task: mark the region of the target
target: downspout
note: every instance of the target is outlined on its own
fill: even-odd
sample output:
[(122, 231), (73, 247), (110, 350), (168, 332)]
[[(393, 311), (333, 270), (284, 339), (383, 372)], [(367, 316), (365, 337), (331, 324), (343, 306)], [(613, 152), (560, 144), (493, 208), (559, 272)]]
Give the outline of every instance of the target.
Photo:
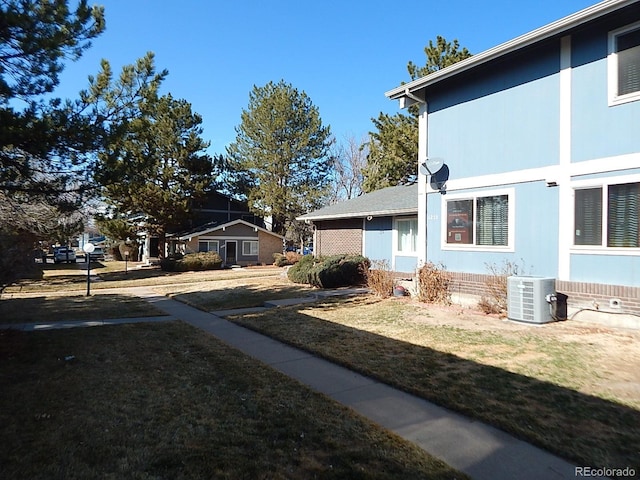
[(553, 179), (558, 185), (559, 224), (558, 229), (558, 266), (557, 279), (562, 280), (571, 280), (571, 254), (570, 249), (573, 242), (573, 224), (572, 209), (568, 207), (573, 204), (573, 191), (571, 185), (571, 151), (572, 143), (571, 130), (572, 118), (571, 114), (572, 98), (572, 68), (571, 63), (572, 41), (571, 36), (565, 36), (560, 39), (560, 55), (561, 63), (560, 68), (559, 145), (559, 165), (557, 177)]
[(419, 113), (418, 136), (418, 158), (416, 164), (418, 183), (418, 211), (417, 260), (417, 269), (419, 270), (427, 261), (427, 216), (428, 188), (427, 175), (421, 173), (419, 167), (421, 159), (428, 159), (428, 106), (425, 100), (420, 105)]

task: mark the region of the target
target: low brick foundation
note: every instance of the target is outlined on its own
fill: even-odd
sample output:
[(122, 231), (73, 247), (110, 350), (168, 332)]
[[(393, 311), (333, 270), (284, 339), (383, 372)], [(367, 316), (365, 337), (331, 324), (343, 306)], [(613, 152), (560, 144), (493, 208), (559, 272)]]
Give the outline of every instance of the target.
[[(640, 315), (640, 287), (635, 287), (588, 283), (556, 280), (556, 291), (568, 295), (567, 303), (570, 308), (577, 309), (591, 309), (611, 313), (624, 313)], [(487, 274), (476, 274), (457, 272), (450, 272), (452, 276), (451, 293), (457, 295), (470, 295), (481, 297), (488, 294), (486, 285), (491, 276)]]
[(561, 292), (568, 295), (568, 305), (575, 308), (588, 308), (607, 312), (640, 314), (640, 287), (635, 287), (588, 283), (564, 281), (556, 280), (556, 291)]

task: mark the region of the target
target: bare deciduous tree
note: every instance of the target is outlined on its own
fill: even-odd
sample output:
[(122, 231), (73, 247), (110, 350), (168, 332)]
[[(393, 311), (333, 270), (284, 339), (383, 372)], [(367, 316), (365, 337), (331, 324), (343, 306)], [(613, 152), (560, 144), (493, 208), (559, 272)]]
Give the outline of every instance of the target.
[(335, 175), (333, 185), (331, 200), (332, 203), (357, 197), (363, 192), (362, 188), (363, 180), (363, 170), (366, 166), (368, 151), (368, 142), (366, 138), (358, 140), (353, 136), (345, 136), (344, 141), (334, 143), (332, 154)]

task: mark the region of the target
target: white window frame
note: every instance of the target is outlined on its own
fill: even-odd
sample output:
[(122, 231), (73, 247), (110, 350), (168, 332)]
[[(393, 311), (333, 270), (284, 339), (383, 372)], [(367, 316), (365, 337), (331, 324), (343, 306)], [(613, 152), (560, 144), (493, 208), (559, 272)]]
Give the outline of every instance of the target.
[[(608, 186), (632, 183), (640, 183), (640, 174), (603, 179), (599, 179), (578, 181), (571, 183), (573, 200), (571, 222), (571, 242), (570, 253), (575, 254), (621, 255), (625, 255), (636, 256), (640, 254), (640, 247), (611, 247), (607, 246), (608, 236)], [(575, 191), (579, 189), (585, 189), (588, 188), (602, 188), (602, 243), (600, 246), (596, 245), (575, 245)]]
[(608, 37), (608, 56), (607, 60), (608, 80), (608, 102), (609, 106), (613, 106), (630, 102), (640, 100), (640, 91), (630, 93), (623, 95), (618, 95), (618, 59), (616, 49), (616, 40), (618, 36), (640, 28), (640, 22), (636, 22), (626, 26), (609, 32)]
[[(247, 240), (243, 241), (242, 242), (242, 255), (245, 256), (258, 256), (259, 254), (259, 242), (256, 240), (245, 241)], [(246, 250), (250, 251), (249, 252), (248, 254)], [(255, 249), (255, 254), (254, 252)]]
[[(506, 189), (479, 191), (471, 193), (448, 194), (442, 199), (441, 206), (441, 249), (452, 251), (479, 251), (502, 252), (515, 252), (515, 212), (516, 208), (515, 201), (515, 188), (508, 188)], [(496, 246), (476, 244), (476, 229), (477, 199), (487, 197), (502, 196), (507, 195), (508, 208), (507, 245), (500, 245)], [(472, 231), (473, 239), (472, 243), (468, 244), (455, 244), (447, 242), (447, 205), (449, 201), (458, 201), (461, 200), (473, 200), (474, 208), (474, 214)]]
[[(395, 217), (393, 223), (393, 247), (394, 255), (401, 256), (416, 256), (418, 249), (418, 244), (417, 246), (418, 237), (417, 233), (418, 217)], [(416, 223), (416, 229), (415, 234), (413, 233), (411, 234), (415, 236), (415, 242), (414, 249), (409, 251), (400, 250), (400, 245), (398, 240), (399, 232), (398, 224), (401, 222), (412, 222), (412, 221)]]
[[(200, 252), (200, 243), (207, 243), (208, 245), (208, 252), (213, 251), (217, 253), (219, 253), (220, 248), (220, 244), (219, 240), (215, 239), (200, 238), (198, 241), (198, 252)], [(214, 244), (215, 245), (215, 249), (210, 249), (210, 244)]]

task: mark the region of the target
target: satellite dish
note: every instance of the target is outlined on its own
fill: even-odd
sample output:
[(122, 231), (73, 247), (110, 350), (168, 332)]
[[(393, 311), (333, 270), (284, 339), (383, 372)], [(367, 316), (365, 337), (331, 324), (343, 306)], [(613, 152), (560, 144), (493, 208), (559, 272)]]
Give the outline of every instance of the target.
[(425, 162), (421, 163), (419, 170), (421, 174), (426, 175), (434, 175), (442, 168), (444, 164), (444, 160), (441, 158), (427, 158)]
[(449, 178), (449, 173), (450, 173), (448, 165), (443, 165), (436, 173), (431, 176), (430, 182), (431, 188), (435, 190), (439, 190), (442, 194), (446, 193), (446, 183)]

